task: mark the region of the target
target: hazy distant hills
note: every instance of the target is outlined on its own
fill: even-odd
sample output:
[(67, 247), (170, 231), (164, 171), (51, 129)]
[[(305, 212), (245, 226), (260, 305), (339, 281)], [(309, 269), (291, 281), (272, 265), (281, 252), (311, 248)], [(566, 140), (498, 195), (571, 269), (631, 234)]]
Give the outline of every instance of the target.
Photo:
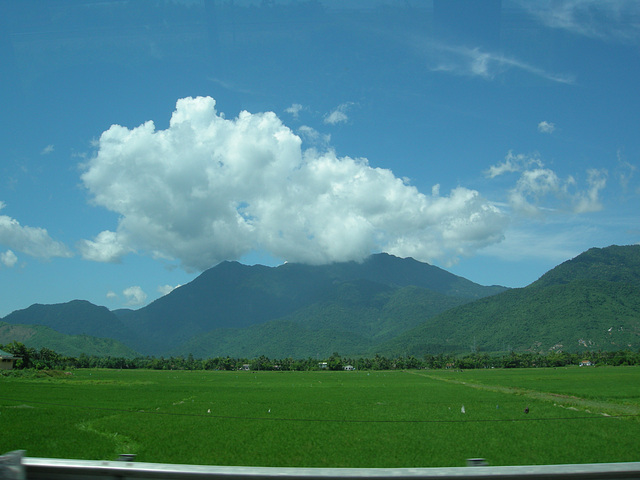
[(503, 291), (505, 287), (479, 285), (434, 266), (411, 259), (402, 259), (386, 254), (377, 254), (361, 262), (348, 262), (317, 266), (288, 263), (277, 267), (248, 266), (235, 262), (224, 262), (204, 272), (194, 280), (139, 310), (110, 310), (82, 301), (53, 305), (36, 305), (9, 314), (2, 320), (7, 323), (44, 325), (64, 334), (82, 334), (116, 339), (143, 354), (166, 355), (174, 354), (256, 356), (267, 354), (281, 356), (330, 354), (337, 349), (364, 354), (375, 345), (421, 323), (427, 318), (454, 306)]
[[(411, 259), (402, 259), (386, 254), (373, 255), (361, 263), (349, 262), (318, 266), (287, 263), (278, 267), (248, 266), (233, 262), (224, 262), (204, 272), (194, 280), (139, 310), (110, 310), (82, 301), (53, 305), (35, 305), (2, 318), (7, 324), (43, 325), (63, 335), (81, 335), (113, 339), (142, 354), (164, 355), (227, 356), (253, 358), (262, 355), (277, 358), (325, 357), (336, 351), (343, 355), (423, 355), (427, 353), (520, 350), (548, 351), (552, 349), (570, 350), (591, 349), (615, 350), (640, 347), (640, 245), (590, 250), (558, 266), (527, 287), (519, 289), (479, 285), (434, 266)], [(8, 343), (7, 337), (0, 335), (0, 343)]]
[(102, 338), (86, 335), (69, 335), (58, 332), (48, 327), (40, 325), (25, 325), (0, 322), (0, 344), (7, 344), (14, 341), (23, 343), (29, 347), (39, 349), (44, 347), (64, 355), (78, 357), (83, 353), (87, 355), (103, 356), (132, 357), (136, 356), (137, 352), (118, 341), (110, 338)]
[[(468, 301), (504, 291), (505, 287), (484, 287), (433, 266), (410, 259), (402, 259), (385, 254), (369, 256), (363, 263), (349, 262), (318, 266), (288, 263), (277, 267), (248, 266), (235, 262), (224, 262), (204, 272), (193, 281), (135, 312), (114, 312), (136, 332), (144, 332), (152, 353), (164, 352), (200, 355), (257, 355), (269, 353), (290, 356), (282, 346), (288, 336), (297, 350), (308, 354), (331, 353), (346, 340), (342, 335), (352, 336), (351, 349), (363, 352), (369, 348), (381, 328), (391, 329), (395, 335), (406, 329), (417, 325), (427, 317)], [(434, 297), (430, 304), (411, 313), (410, 318), (398, 318), (390, 325), (375, 328), (384, 307), (401, 288), (410, 286), (418, 288)], [(297, 334), (288, 326), (295, 322)]]
[(63, 334), (83, 334), (98, 337), (108, 337), (119, 339), (132, 335), (128, 328), (110, 311), (105, 307), (97, 306), (89, 302), (81, 300), (76, 300), (66, 303), (49, 305), (35, 304), (23, 310), (14, 311), (3, 319), (6, 322), (14, 324), (34, 324), (48, 326)]

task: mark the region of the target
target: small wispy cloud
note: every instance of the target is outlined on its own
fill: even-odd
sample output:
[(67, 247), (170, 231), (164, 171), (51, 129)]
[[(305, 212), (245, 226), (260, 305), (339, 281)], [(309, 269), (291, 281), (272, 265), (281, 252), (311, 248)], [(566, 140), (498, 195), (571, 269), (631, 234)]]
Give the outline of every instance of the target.
[(254, 95), (257, 93), (254, 91), (246, 88), (236, 83), (213, 77), (210, 77), (209, 80), (214, 83), (227, 90), (238, 93), (250, 95)]
[(53, 144), (49, 144), (51, 145), (48, 145), (41, 151), (41, 155), (47, 155), (53, 152), (55, 148)]
[(556, 128), (554, 123), (549, 122), (545, 121), (541, 121), (538, 125), (538, 128), (537, 126), (539, 132), (544, 133), (550, 134), (554, 132)]
[(542, 161), (535, 155), (515, 154), (510, 150), (505, 157), (504, 161), (492, 166), (484, 172), (488, 178), (493, 178), (507, 173), (518, 172), (528, 169), (532, 165), (539, 167), (543, 166)]
[(123, 243), (122, 235), (112, 231), (101, 231), (93, 240), (82, 239), (78, 242), (77, 247), (84, 259), (93, 261), (109, 263), (118, 263), (123, 256), (134, 251)]
[[(622, 188), (623, 193), (629, 192), (630, 184), (634, 178), (637, 167), (625, 159), (622, 152), (618, 150), (617, 155), (617, 164), (615, 172), (615, 175), (618, 179), (619, 183)], [(640, 193), (640, 185), (636, 189), (636, 193)]]
[(296, 120), (299, 116), (299, 112), (303, 110), (303, 106), (300, 104), (292, 104), (291, 106), (286, 109), (285, 108), (285, 112), (291, 114)]
[[(67, 258), (73, 256), (72, 252), (62, 243), (51, 238), (46, 229), (37, 227), (23, 226), (15, 219), (6, 215), (0, 215), (0, 244), (33, 257), (47, 259), (55, 257), (62, 257)], [(0, 210), (4, 209), (7, 205), (2, 201), (0, 201)]]
[(514, 154), (509, 151), (504, 161), (490, 167), (484, 174), (489, 178), (494, 178), (501, 175), (512, 173), (519, 173), (515, 186), (508, 190), (507, 195), (508, 204), (517, 213), (527, 216), (540, 216), (543, 212), (556, 211), (563, 211), (579, 214), (598, 211), (603, 208), (600, 199), (600, 193), (606, 186), (607, 174), (606, 170), (592, 169), (587, 170), (586, 188), (580, 189), (577, 182), (573, 176), (569, 176), (563, 179), (553, 170), (546, 167), (537, 155)]
[(127, 300), (125, 305), (132, 306), (138, 306), (143, 305), (146, 301), (147, 295), (140, 286), (131, 286), (122, 291), (123, 294)]
[(5, 252), (1, 252), (0, 255), (0, 264), (10, 268), (14, 266), (17, 262), (18, 258), (17, 257), (12, 250), (8, 250)]
[(324, 123), (333, 125), (341, 123), (346, 123), (348, 120), (347, 112), (353, 104), (353, 102), (347, 102), (342, 104), (337, 107), (324, 118)]
[(606, 187), (607, 174), (606, 170), (590, 169), (587, 172), (588, 177), (587, 178), (588, 189), (586, 191), (578, 192), (574, 198), (574, 213), (585, 213), (598, 211), (602, 210), (603, 207), (599, 197), (600, 191)]

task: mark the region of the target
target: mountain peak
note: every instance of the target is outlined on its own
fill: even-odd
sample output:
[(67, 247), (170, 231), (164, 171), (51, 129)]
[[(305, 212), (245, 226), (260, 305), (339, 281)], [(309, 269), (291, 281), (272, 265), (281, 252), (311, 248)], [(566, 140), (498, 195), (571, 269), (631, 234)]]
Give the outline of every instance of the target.
[(592, 248), (571, 259), (566, 261), (552, 269), (530, 285), (535, 287), (566, 284), (570, 282), (589, 280), (608, 282), (622, 282), (640, 284), (640, 245), (632, 245), (624, 246), (613, 245), (603, 248)]

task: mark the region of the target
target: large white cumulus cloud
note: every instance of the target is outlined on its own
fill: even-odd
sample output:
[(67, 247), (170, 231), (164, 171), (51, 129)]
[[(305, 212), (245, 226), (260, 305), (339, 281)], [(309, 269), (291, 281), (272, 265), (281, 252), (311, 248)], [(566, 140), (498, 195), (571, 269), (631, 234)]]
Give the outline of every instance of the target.
[(242, 113), (231, 121), (216, 111), (214, 99), (207, 97), (179, 99), (168, 129), (157, 131), (152, 121), (132, 129), (114, 125), (100, 136), (97, 154), (86, 164), (82, 179), (96, 203), (121, 215), (116, 232), (102, 232), (92, 241), (86, 240), (80, 249), (87, 258), (112, 262), (131, 250), (148, 252), (159, 257), (177, 259), (188, 269), (205, 269), (225, 259), (236, 259), (255, 249), (264, 250), (281, 259), (315, 264), (335, 261), (358, 260), (377, 250), (428, 261), (439, 260), (447, 261), (501, 240), (506, 218), (497, 209), (474, 191), (459, 187), (446, 196), (425, 195), (394, 176), (390, 170), (370, 167), (366, 160), (338, 156), (332, 151), (303, 150), (301, 140), (272, 113)]

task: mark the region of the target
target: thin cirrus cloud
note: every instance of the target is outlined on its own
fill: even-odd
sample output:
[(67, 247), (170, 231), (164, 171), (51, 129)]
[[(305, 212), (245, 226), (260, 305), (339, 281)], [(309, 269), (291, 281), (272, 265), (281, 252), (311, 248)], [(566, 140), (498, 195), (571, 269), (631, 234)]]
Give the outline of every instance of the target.
[(526, 0), (518, 0), (519, 4), (532, 16), (545, 26), (556, 29), (564, 30), (576, 35), (608, 41), (630, 44), (635, 44), (640, 38), (640, 24), (637, 20), (640, 15), (640, 3), (635, 0), (544, 0), (533, 2)]
[[(64, 244), (51, 238), (46, 229), (37, 227), (24, 226), (19, 223), (19, 221), (6, 215), (0, 215), (0, 244), (7, 247), (12, 250), (15, 250), (36, 258), (47, 259), (55, 257), (71, 257), (72, 253)], [(5, 208), (6, 204), (0, 200), (0, 210)]]
[[(511, 229), (504, 241), (499, 244), (488, 246), (485, 251), (487, 255), (509, 261), (516, 262), (527, 260), (545, 261), (558, 264), (567, 259), (572, 258), (584, 248), (579, 239), (588, 238), (593, 235), (593, 228), (579, 222), (574, 222), (570, 229), (562, 228), (558, 229), (556, 222), (562, 222), (566, 228), (566, 217), (556, 219), (547, 219), (544, 223), (527, 221), (519, 224), (517, 228)], [(535, 245), (535, 248), (523, 248), (523, 245)]]
[(450, 73), (455, 75), (472, 76), (479, 77), (490, 80), (512, 69), (521, 71), (552, 82), (567, 84), (572, 84), (576, 81), (573, 75), (550, 72), (531, 64), (503, 54), (486, 51), (478, 47), (472, 48), (464, 46), (457, 46), (434, 42), (429, 42), (424, 45), (424, 52), (434, 65), (431, 70)]
[(469, 255), (483, 247), (501, 240), (507, 223), (505, 215), (476, 191), (459, 186), (444, 196), (436, 189), (427, 196), (386, 169), (370, 167), (366, 159), (338, 157), (333, 150), (303, 149), (301, 140), (273, 112), (259, 113), (241, 112), (236, 119), (227, 119), (217, 112), (215, 100), (209, 97), (179, 99), (167, 130), (156, 130), (151, 120), (133, 129), (115, 125), (100, 136), (96, 153), (84, 166), (82, 180), (94, 204), (118, 213), (120, 218), (115, 230), (99, 233), (95, 239), (81, 242), (81, 253), (85, 258), (100, 261), (116, 261), (128, 252), (137, 251), (159, 258), (178, 259), (186, 270), (203, 270), (225, 259), (236, 259), (257, 248), (281, 259), (313, 264), (363, 259), (373, 251), (382, 251), (426, 261), (440, 260), (451, 264), (459, 255)]

